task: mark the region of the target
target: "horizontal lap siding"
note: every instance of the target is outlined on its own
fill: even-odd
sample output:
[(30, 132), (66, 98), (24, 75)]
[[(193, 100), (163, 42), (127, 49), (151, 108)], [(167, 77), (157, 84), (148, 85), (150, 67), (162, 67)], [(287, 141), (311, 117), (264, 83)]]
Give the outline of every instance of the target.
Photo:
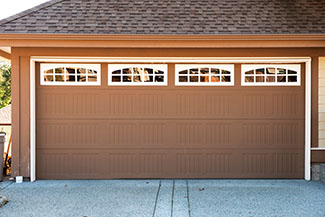
[[(134, 178), (303, 178), (304, 161), (304, 85), (297, 87), (241, 87), (237, 79), (235, 87), (175, 87), (173, 83), (174, 76), (173, 65), (169, 65), (169, 85), (164, 87), (108, 87), (105, 78), (101, 87), (65, 87), (37, 86), (37, 177), (43, 179)], [(240, 71), (236, 71), (236, 79), (240, 77)], [(302, 84), (304, 84), (304, 73), (302, 73)], [(101, 73), (108, 73), (105, 69)]]

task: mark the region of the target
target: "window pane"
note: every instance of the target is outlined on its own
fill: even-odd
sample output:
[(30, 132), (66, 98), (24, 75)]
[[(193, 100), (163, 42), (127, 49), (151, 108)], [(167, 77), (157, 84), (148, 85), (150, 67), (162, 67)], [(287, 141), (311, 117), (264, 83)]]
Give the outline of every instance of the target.
[(288, 74), (297, 74), (297, 72), (292, 70), (288, 70)]
[(97, 80), (97, 76), (93, 75), (89, 75), (91, 76), (88, 76), (88, 81), (91, 82), (96, 82)]
[(275, 74), (275, 68), (268, 68), (266, 69), (267, 73), (268, 74)]
[(141, 76), (133, 76), (133, 82), (141, 82)]
[(190, 69), (190, 74), (198, 74), (198, 69), (197, 68), (195, 69)]
[(264, 76), (256, 76), (256, 82), (264, 82)]
[(155, 82), (164, 82), (164, 76), (155, 76)]
[(188, 82), (188, 77), (186, 76), (179, 76), (179, 82)]
[(54, 79), (53, 75), (48, 75), (44, 76), (44, 81), (49, 82), (53, 82), (54, 80)]
[(254, 76), (245, 76), (245, 82), (254, 82)]
[(64, 82), (64, 75), (56, 75), (55, 77), (55, 81), (60, 82)]
[[(123, 74), (132, 74), (132, 69), (130, 68), (127, 68), (123, 69)], [(124, 80), (123, 79), (123, 81), (124, 81)]]
[(49, 69), (49, 70), (44, 71), (44, 74), (53, 74), (54, 69), (53, 71), (53, 69)]
[(164, 72), (160, 70), (155, 70), (155, 74), (164, 74)]
[(153, 76), (145, 76), (144, 79), (145, 82), (153, 82)]
[(64, 74), (64, 68), (63, 67), (61, 68), (56, 68), (55, 70), (55, 74)]
[(211, 74), (220, 74), (220, 70), (216, 68), (211, 68)]
[(141, 68), (133, 68), (134, 75), (135, 74), (144, 74), (143, 69)]
[(145, 68), (145, 70), (144, 68), (145, 74), (153, 74), (153, 69), (149, 68)]
[(121, 72), (121, 70), (116, 70), (111, 73), (113, 74), (120, 74)]
[(75, 68), (72, 68), (68, 67), (67, 69), (66, 67), (67, 73), (68, 74), (75, 74)]
[(256, 69), (256, 74), (265, 74), (265, 69), (263, 68), (259, 68), (261, 69)]
[(209, 68), (201, 68), (200, 71), (201, 74), (209, 74)]
[(77, 68), (77, 74), (86, 74), (86, 69), (84, 68)]
[(275, 82), (275, 76), (267, 76), (266, 78), (266, 82)]
[(209, 76), (200, 76), (200, 82), (209, 82)]
[(121, 82), (121, 76), (112, 76), (112, 82)]
[(277, 82), (286, 82), (286, 76), (278, 76), (277, 78)]
[(152, 76), (148, 76), (148, 74), (145, 74), (143, 77), (143, 81), (145, 82), (149, 82), (150, 81), (150, 77), (154, 77)]
[(190, 76), (190, 82), (198, 82), (198, 76)]
[(286, 74), (286, 70), (282, 68), (277, 68), (277, 74)]
[(70, 74), (66, 76), (66, 81), (69, 82), (74, 82), (76, 79), (75, 75), (70, 75)]
[(245, 72), (245, 74), (254, 74), (254, 70), (250, 70), (250, 71)]
[(297, 82), (297, 76), (288, 76), (288, 82)]
[(180, 74), (188, 74), (188, 70), (183, 70), (178, 73)]
[(231, 80), (230, 76), (222, 76), (221, 80), (223, 81), (221, 82), (230, 82)]
[(222, 74), (230, 74), (230, 71), (224, 70), (222, 70)]
[(77, 78), (77, 82), (86, 82), (87, 80), (86, 79), (86, 75), (78, 75)]
[(132, 80), (132, 76), (123, 76), (123, 82), (131, 82)]
[(211, 78), (211, 82), (220, 82), (220, 76), (216, 76), (212, 75)]

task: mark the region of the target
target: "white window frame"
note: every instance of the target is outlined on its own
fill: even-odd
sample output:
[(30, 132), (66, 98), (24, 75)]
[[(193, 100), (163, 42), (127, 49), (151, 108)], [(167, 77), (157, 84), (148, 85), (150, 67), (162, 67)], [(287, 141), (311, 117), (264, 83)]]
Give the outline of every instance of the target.
[[(40, 83), (41, 85), (54, 86), (99, 86), (101, 83), (101, 65), (99, 64), (69, 64), (63, 63), (65, 64), (57, 63), (41, 63), (40, 66), (40, 72), (41, 70), (40, 77)], [(85, 68), (87, 73), (85, 74), (87, 77), (87, 81), (83, 82), (79, 82), (75, 81), (71, 82), (64, 81), (56, 82), (57, 81), (48, 82), (44, 81), (44, 77), (46, 74), (44, 73), (46, 70), (58, 68), (68, 68), (66, 67), (79, 68)], [(87, 71), (88, 69), (97, 71), (97, 81), (95, 82), (89, 82), (88, 79), (88, 73)], [(64, 76), (66, 76), (66, 70), (64, 70)]]
[[(168, 84), (168, 65), (166, 64), (109, 64), (108, 67), (108, 85), (111, 86), (167, 86)], [(164, 81), (162, 82), (133, 82), (133, 80), (130, 82), (123, 82), (121, 79), (121, 82), (112, 82), (112, 77), (117, 75), (118, 74), (113, 74), (111, 73), (117, 70), (122, 70), (126, 68), (150, 68), (154, 70), (159, 70), (164, 72), (164, 74), (159, 74), (164, 77)], [(123, 74), (120, 75), (123, 76)], [(133, 74), (130, 75), (133, 76)]]
[[(241, 67), (241, 86), (300, 86), (301, 84), (301, 65), (299, 64), (285, 64), (287, 65), (279, 64), (253, 64), (255, 65), (247, 64), (242, 64)], [(256, 78), (255, 80), (256, 75), (255, 74), (249, 75), (247, 76), (253, 76), (254, 78), (254, 82), (246, 82), (245, 79), (245, 72), (252, 70), (260, 69), (261, 68), (275, 68), (276, 72), (278, 68), (296, 71), (297, 73), (297, 82), (288, 82), (288, 79), (286, 79), (286, 82), (276, 82), (277, 80), (277, 74), (275, 74), (275, 82), (256, 82)], [(264, 77), (268, 76), (264, 73)], [(288, 77), (288, 74), (285, 74), (286, 77)], [(293, 77), (296, 74), (292, 74)]]
[[(175, 86), (234, 86), (235, 75), (234, 74), (234, 64), (176, 64), (175, 67)], [(221, 70), (225, 70), (230, 71), (230, 74), (225, 74), (226, 76), (230, 76), (231, 78), (230, 82), (210, 82), (212, 81), (206, 82), (179, 82), (179, 76), (186, 76), (182, 74), (179, 74), (180, 71), (192, 69), (193, 68), (199, 68), (197, 69), (204, 68), (209, 68), (209, 78), (211, 75), (211, 68), (217, 68)]]

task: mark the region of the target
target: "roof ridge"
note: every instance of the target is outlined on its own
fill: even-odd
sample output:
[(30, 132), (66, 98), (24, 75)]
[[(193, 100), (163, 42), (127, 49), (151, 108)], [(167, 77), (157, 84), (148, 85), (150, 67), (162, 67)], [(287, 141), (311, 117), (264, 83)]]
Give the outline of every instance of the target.
[(1, 20), (0, 21), (0, 25), (2, 25), (12, 21), (23, 17), (31, 14), (40, 10), (58, 3), (63, 1), (65, 0), (52, 0), (45, 2), (36, 6), (18, 13), (8, 17)]

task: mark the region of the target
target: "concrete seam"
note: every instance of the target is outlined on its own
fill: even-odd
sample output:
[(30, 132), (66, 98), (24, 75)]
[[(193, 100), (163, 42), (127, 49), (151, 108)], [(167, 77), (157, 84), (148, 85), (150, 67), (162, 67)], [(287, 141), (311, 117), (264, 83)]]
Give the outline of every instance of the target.
[(190, 202), (189, 191), (188, 180), (186, 180), (187, 194), (188, 209), (188, 211), (189, 217), (191, 217), (191, 213)]
[(173, 217), (173, 210), (174, 198), (175, 184), (175, 180), (173, 180), (172, 194), (171, 207), (171, 217)]
[(159, 182), (158, 190), (157, 191), (155, 203), (152, 217), (156, 216), (155, 215), (157, 204), (159, 196), (161, 185), (161, 179)]

